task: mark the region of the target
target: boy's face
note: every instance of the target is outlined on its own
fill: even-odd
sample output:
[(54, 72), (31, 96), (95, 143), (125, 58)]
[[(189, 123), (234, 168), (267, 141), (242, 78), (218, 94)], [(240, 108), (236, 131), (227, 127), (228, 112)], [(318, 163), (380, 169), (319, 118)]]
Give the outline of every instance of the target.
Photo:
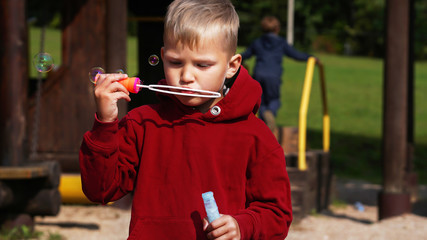
[[(240, 66), (241, 59), (241, 55), (235, 55), (231, 57), (229, 53), (220, 45), (214, 42), (202, 42), (196, 47), (192, 49), (179, 43), (178, 44), (165, 41), (165, 46), (161, 49), (161, 54), (164, 66), (165, 77), (168, 85), (218, 92), (222, 93), (223, 86), (225, 78), (229, 78), (233, 76)], [(214, 105), (224, 97), (214, 99), (176, 95), (180, 102), (187, 106), (198, 107), (200, 111), (205, 111)], [(186, 92), (191, 94), (191, 91)]]

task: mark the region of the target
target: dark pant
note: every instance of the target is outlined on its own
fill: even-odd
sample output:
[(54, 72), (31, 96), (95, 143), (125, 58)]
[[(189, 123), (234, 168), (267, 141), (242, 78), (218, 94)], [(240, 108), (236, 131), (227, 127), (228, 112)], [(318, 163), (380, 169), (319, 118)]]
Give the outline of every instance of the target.
[(260, 116), (262, 116), (264, 112), (264, 111), (269, 110), (273, 112), (274, 116), (276, 116), (281, 104), (280, 99), (280, 98), (281, 77), (263, 76), (258, 75), (253, 77), (259, 82), (261, 86), (263, 91), (262, 96), (260, 110)]

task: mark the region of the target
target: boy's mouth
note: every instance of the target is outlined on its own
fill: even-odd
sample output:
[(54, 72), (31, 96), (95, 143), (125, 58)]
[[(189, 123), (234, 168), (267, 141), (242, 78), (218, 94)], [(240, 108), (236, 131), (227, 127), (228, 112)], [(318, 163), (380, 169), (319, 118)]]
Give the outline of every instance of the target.
[(192, 88), (179, 86), (165, 85), (157, 85), (153, 84), (151, 85), (146, 85), (150, 90), (163, 93), (170, 94), (180, 95), (192, 97), (212, 98), (216, 98), (221, 97), (221, 93), (212, 91), (198, 89), (194, 89)]
[(178, 92), (190, 94), (195, 94), (196, 92), (189, 90), (181, 90)]
[(192, 90), (194, 89), (187, 87), (183, 87), (181, 86), (179, 87), (184, 89), (171, 89), (171, 90), (182, 93), (189, 94), (194, 94), (198, 93)]

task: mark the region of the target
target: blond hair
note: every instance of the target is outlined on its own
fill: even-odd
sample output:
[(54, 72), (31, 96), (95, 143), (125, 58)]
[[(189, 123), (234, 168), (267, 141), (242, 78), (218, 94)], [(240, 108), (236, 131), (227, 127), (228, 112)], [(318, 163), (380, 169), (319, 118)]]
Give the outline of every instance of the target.
[(279, 33), (280, 29), (280, 23), (278, 19), (276, 17), (272, 16), (267, 16), (262, 19), (261, 24), (262, 31), (265, 33), (269, 33), (271, 32), (275, 33)]
[(164, 42), (168, 41), (176, 44), (180, 43), (191, 48), (197, 47), (203, 41), (207, 40), (220, 41), (219, 43), (224, 46), (225, 50), (233, 54), (236, 52), (239, 23), (239, 19), (232, 3), (228, 0), (175, 0), (169, 5), (165, 20), (164, 35)]

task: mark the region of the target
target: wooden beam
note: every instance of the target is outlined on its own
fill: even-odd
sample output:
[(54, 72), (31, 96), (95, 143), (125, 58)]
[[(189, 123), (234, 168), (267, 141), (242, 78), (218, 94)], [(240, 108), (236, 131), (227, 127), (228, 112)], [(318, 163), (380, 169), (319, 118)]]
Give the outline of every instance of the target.
[(40, 166), (36, 166), (32, 167), (0, 167), (0, 179), (29, 179), (33, 178), (46, 177), (48, 173), (46, 168), (44, 168)]
[(58, 188), (59, 184), (61, 172), (60, 167), (58, 162), (54, 161), (45, 161), (47, 162), (33, 163), (30, 165), (15, 167), (8, 166), (6, 167), (0, 167), (0, 180), (9, 180), (18, 179), (22, 180), (25, 179), (40, 178), (44, 178), (45, 180), (42, 187), (49, 188)]
[(0, 77), (0, 111), (1, 115), (0, 120), (0, 166), (16, 166), (22, 164), (25, 158), (26, 149), (25, 145), (26, 137), (26, 112), (28, 76), (28, 49), (27, 41), (28, 37), (25, 12), (26, 4), (26, 0), (0, 0)]
[(14, 167), (0, 167), (0, 212), (27, 213), (33, 215), (56, 215), (59, 210), (61, 202), (60, 198), (60, 194), (58, 190), (60, 175), (60, 170), (58, 162), (42, 162), (32, 166)]
[(408, 18), (409, 9), (408, 0), (387, 0), (387, 7), (386, 56), (385, 62), (384, 97), (383, 136), (383, 147), (384, 191), (400, 193), (404, 191), (403, 186), (404, 170), (407, 151), (407, 115), (408, 103), (407, 99), (408, 67), (408, 54), (409, 16)]
[[(383, 142), (382, 151), (383, 173), (383, 190), (379, 198), (379, 217), (380, 219), (402, 214), (408, 211), (407, 207), (406, 198), (409, 202), (409, 195), (405, 191), (405, 172), (408, 144), (407, 145), (408, 105), (408, 67), (409, 45), (409, 0), (387, 0), (386, 5), (386, 48), (384, 76), (383, 128)], [(399, 204), (396, 204), (397, 199), (399, 200)]]
[(42, 188), (41, 181), (29, 180), (12, 180), (8, 181), (0, 182), (0, 195), (2, 198), (0, 202), (0, 211), (3, 213), (24, 213), (32, 215), (55, 216), (59, 211), (61, 203), (61, 198), (59, 190), (55, 188)]

